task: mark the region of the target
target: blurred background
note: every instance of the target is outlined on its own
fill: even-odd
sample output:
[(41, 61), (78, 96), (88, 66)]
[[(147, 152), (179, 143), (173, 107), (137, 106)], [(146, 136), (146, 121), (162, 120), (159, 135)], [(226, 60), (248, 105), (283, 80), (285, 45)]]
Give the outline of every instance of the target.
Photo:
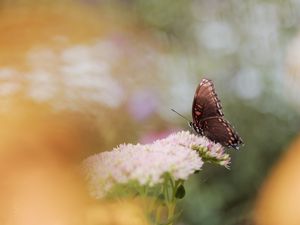
[[(193, 96), (197, 85), (203, 77), (212, 79), (221, 100), (226, 118), (235, 126), (246, 144), (238, 151), (228, 150), (232, 156), (231, 171), (209, 165), (187, 182), (187, 195), (180, 205), (183, 211), (178, 225), (236, 225), (269, 224), (300, 225), (300, 217), (300, 147), (298, 136), (300, 131), (300, 0), (273, 1), (253, 0), (246, 1), (230, 0), (226, 1), (218, 0), (205, 1), (191, 0), (64, 0), (60, 1), (40, 0), (0, 0), (0, 171), (2, 179), (0, 183), (0, 224), (144, 224), (143, 219), (131, 221), (133, 215), (137, 215), (134, 206), (117, 209), (107, 203), (91, 206), (82, 220), (81, 216), (88, 201), (77, 168), (82, 159), (94, 153), (109, 150), (121, 143), (147, 143), (176, 131), (189, 129), (185, 121), (169, 110), (173, 108), (190, 119)], [(119, 215), (123, 212), (125, 219), (111, 221), (113, 211)]]

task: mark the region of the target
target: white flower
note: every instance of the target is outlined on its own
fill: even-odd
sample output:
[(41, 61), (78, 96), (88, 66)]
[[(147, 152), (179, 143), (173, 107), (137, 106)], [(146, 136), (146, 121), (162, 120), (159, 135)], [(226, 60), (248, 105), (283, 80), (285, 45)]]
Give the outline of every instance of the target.
[(199, 154), (199, 151), (194, 151), (193, 146), (197, 146), (213, 154), (212, 157), (223, 155), (223, 149), (220, 144), (216, 144), (203, 137), (194, 135), (187, 132), (179, 132), (164, 139), (158, 140), (151, 144), (144, 145), (138, 144), (124, 144), (119, 146), (108, 152), (103, 152), (89, 157), (83, 162), (83, 166), (89, 185), (91, 195), (97, 198), (103, 197), (111, 188), (118, 184), (126, 184), (132, 182), (137, 182), (140, 186), (147, 185), (151, 187), (164, 181), (164, 175), (169, 174), (175, 180), (185, 180), (192, 174), (201, 169), (203, 161)]
[(208, 148), (213, 151), (215, 151), (217, 149), (222, 148), (222, 146), (211, 141), (207, 138), (206, 137), (193, 134), (187, 131), (182, 131), (169, 135), (167, 138), (155, 141), (154, 143), (159, 143), (169, 145), (179, 145), (184, 146), (188, 148), (192, 148), (192, 146), (199, 146)]

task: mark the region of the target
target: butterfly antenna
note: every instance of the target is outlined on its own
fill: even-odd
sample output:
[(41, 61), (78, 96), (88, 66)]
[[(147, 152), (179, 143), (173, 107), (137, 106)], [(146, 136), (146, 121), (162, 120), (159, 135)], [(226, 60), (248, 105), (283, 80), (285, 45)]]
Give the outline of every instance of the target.
[(176, 111), (177, 110), (172, 109), (171, 110), (183, 118), (184, 118), (190, 125), (191, 121), (185, 117), (181, 114)]

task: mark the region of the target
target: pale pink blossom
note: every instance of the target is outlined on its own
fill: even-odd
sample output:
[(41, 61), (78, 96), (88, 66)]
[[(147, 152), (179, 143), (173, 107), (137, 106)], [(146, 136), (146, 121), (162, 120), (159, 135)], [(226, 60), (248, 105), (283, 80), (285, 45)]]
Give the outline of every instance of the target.
[[(206, 138), (183, 131), (170, 135), (164, 139), (158, 140), (151, 144), (142, 145), (140, 144), (123, 144), (108, 152), (103, 152), (89, 157), (83, 162), (83, 166), (89, 185), (91, 195), (97, 198), (103, 197), (110, 189), (119, 184), (126, 184), (132, 182), (136, 182), (142, 186), (146, 185), (150, 187), (163, 182), (165, 173), (169, 175), (175, 180), (187, 180), (189, 176), (200, 170), (203, 164), (203, 160), (200, 153), (199, 149), (194, 150), (195, 146), (205, 150), (205, 154), (215, 158), (224, 157), (224, 151), (223, 147), (210, 141)], [(225, 165), (228, 163), (221, 162)], [(229, 163), (229, 156), (227, 160)]]

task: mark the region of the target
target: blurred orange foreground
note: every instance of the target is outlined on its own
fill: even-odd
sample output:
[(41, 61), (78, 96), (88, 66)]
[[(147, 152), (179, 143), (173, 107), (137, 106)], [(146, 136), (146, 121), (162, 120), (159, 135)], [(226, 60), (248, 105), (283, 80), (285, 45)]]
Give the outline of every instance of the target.
[[(84, 187), (84, 183), (78, 169), (83, 156), (89, 147), (89, 143), (84, 134), (84, 127), (89, 126), (78, 116), (72, 117), (70, 113), (55, 113), (45, 104), (36, 104), (22, 96), (2, 96), (0, 102), (0, 174), (1, 178), (0, 185), (0, 224), (6, 225), (82, 225), (89, 224), (116, 225), (120, 224), (141, 225), (146, 223), (141, 212), (135, 205), (128, 203), (121, 205), (103, 202), (91, 203)], [(0, 13), (0, 66), (16, 69), (20, 72), (30, 70), (27, 66), (25, 57), (28, 50), (37, 46), (48, 45), (58, 49), (63, 45), (90, 41), (102, 32), (105, 27), (105, 22), (96, 16), (85, 7), (77, 6), (61, 2), (56, 5), (46, 1), (50, 5), (37, 5), (30, 1), (25, 1), (15, 5), (4, 1)], [(69, 41), (65, 43), (52, 39), (55, 37), (60, 38), (63, 34)], [(26, 92), (26, 83), (21, 83), (23, 88)]]
[(291, 145), (272, 171), (269, 177), (264, 184), (257, 202), (255, 215), (256, 225), (300, 225), (300, 135)]

